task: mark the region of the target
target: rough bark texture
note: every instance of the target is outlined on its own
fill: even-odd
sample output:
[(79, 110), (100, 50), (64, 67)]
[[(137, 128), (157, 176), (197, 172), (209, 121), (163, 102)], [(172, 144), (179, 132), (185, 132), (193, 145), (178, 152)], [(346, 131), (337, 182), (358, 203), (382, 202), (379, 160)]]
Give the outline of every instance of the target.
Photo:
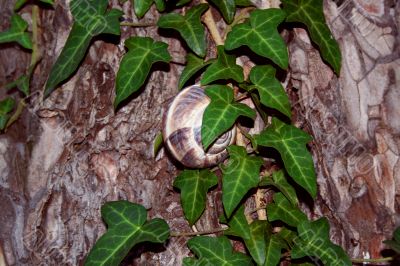
[(344, 247), (352, 257), (376, 258), (381, 256), (380, 251), (384, 248), (382, 241), (390, 236), (394, 227), (399, 225), (400, 166), (399, 155), (399, 123), (400, 107), (398, 103), (400, 99), (400, 50), (399, 21), (400, 3), (388, 1), (345, 1), (339, 4), (331, 1), (324, 2), (327, 19), (335, 36), (339, 42), (343, 56), (341, 73), (339, 79), (332, 73), (331, 69), (322, 62), (318, 52), (311, 45), (306, 32), (302, 29), (295, 29), (293, 39), (289, 47), (291, 56), (291, 79), (293, 87), (298, 89), (296, 105), (299, 125), (308, 128), (314, 137), (312, 149), (318, 174), (319, 197), (314, 210), (315, 215), (325, 215), (330, 218), (333, 239)]
[[(191, 231), (183, 217), (179, 202), (179, 195), (171, 186), (178, 170), (162, 151), (154, 161), (152, 151), (152, 143), (161, 126), (162, 113), (166, 103), (176, 92), (176, 84), (182, 67), (176, 64), (156, 66), (146, 86), (114, 114), (113, 107), (115, 77), (120, 59), (124, 53), (123, 40), (132, 35), (151, 36), (168, 43), (172, 57), (183, 61), (184, 50), (178, 38), (160, 38), (155, 27), (136, 29), (124, 27), (121, 40), (96, 38), (76, 74), (43, 103), (40, 94), (50, 69), (65, 42), (72, 21), (65, 1), (57, 1), (54, 9), (40, 9), (40, 43), (42, 59), (32, 80), (32, 96), (21, 118), (0, 137), (0, 260), (8, 265), (80, 265), (96, 240), (105, 230), (99, 211), (102, 204), (107, 201), (125, 199), (142, 204), (149, 209), (149, 217), (163, 217), (174, 231)], [(318, 174), (319, 196), (310, 215), (317, 217), (324, 215), (330, 219), (333, 240), (344, 247), (352, 257), (379, 257), (383, 239), (388, 238), (399, 221), (400, 167), (399, 155), (400, 147), (400, 74), (399, 43), (400, 3), (395, 1), (350, 0), (346, 1), (325, 1), (325, 9), (328, 22), (342, 49), (343, 65), (339, 79), (322, 60), (318, 52), (310, 42), (306, 31), (298, 27), (292, 31), (289, 46), (291, 58), (288, 90), (291, 96), (297, 125), (306, 129), (315, 137), (311, 145)], [(165, 245), (139, 245), (123, 263), (135, 265), (179, 265), (182, 257), (188, 254), (185, 238), (173, 238)], [(0, 85), (13, 80), (23, 73), (29, 63), (29, 54), (15, 45), (0, 45)], [(208, 201), (208, 210), (196, 226), (200, 230), (215, 228), (220, 206), (217, 194)], [(13, 1), (1, 1), (0, 31), (7, 28)], [(126, 18), (134, 18), (130, 1), (119, 6), (118, 1), (110, 1), (111, 6), (122, 8)], [(142, 21), (157, 21), (157, 12), (153, 8)], [(25, 18), (30, 19), (30, 6), (21, 10)]]

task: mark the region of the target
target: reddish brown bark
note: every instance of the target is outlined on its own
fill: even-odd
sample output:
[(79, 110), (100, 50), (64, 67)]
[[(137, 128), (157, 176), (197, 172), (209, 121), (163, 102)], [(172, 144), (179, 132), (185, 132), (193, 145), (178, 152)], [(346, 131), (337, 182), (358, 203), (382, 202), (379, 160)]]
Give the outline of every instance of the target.
[[(178, 171), (162, 150), (155, 160), (152, 153), (152, 141), (160, 130), (162, 113), (166, 102), (177, 92), (176, 85), (182, 67), (176, 64), (158, 65), (144, 88), (115, 113), (113, 107), (115, 77), (121, 57), (125, 51), (121, 41), (132, 35), (150, 36), (168, 43), (171, 56), (181, 61), (185, 52), (177, 38), (159, 37), (156, 26), (137, 29), (123, 27), (121, 40), (104, 37), (96, 39), (75, 75), (43, 102), (40, 94), (50, 69), (65, 42), (72, 20), (65, 1), (57, 1), (54, 9), (40, 9), (40, 41), (42, 59), (32, 79), (32, 95), (22, 117), (0, 137), (0, 208), (2, 212), (0, 223), (0, 261), (10, 265), (80, 265), (96, 240), (105, 230), (99, 211), (102, 204), (109, 200), (125, 199), (142, 204), (149, 209), (149, 217), (163, 217), (174, 231), (191, 231), (183, 217), (179, 202), (179, 195), (172, 187), (172, 181)], [(323, 61), (303, 28), (297, 28), (292, 31), (289, 46), (291, 65), (287, 81), (294, 108), (296, 125), (309, 131), (315, 137), (311, 146), (318, 175), (319, 196), (310, 215), (315, 218), (324, 215), (329, 218), (333, 240), (343, 246), (352, 257), (379, 257), (383, 239), (388, 238), (399, 221), (400, 162), (399, 157), (400, 110), (398, 103), (400, 99), (399, 34), (400, 2), (382, 1), (354, 0), (350, 1), (324, 1), (327, 20), (342, 49), (344, 65), (339, 79)], [(173, 238), (165, 245), (151, 246), (141, 245), (133, 251), (125, 264), (150, 265), (178, 265), (187, 253), (186, 238)], [(13, 80), (23, 73), (29, 63), (29, 53), (15, 45), (0, 45), (0, 85)], [(220, 207), (219, 196), (209, 198), (207, 212), (197, 224), (199, 230), (215, 228)], [(12, 8), (12, 1), (2, 1), (0, 5), (3, 15), (0, 19), (0, 30), (7, 28)], [(134, 17), (130, 1), (121, 6), (127, 19)], [(142, 20), (156, 22), (157, 13), (153, 8)], [(29, 20), (31, 7), (27, 6), (21, 11)], [(117, 1), (110, 1), (117, 7)]]

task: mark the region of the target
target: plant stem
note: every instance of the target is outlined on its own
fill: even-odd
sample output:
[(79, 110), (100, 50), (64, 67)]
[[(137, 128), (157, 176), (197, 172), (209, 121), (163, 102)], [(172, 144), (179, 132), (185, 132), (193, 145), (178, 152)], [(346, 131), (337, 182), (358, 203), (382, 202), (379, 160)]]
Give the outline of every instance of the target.
[[(32, 51), (30, 64), (28, 70), (27, 76), (28, 82), (30, 81), (31, 77), (36, 66), (40, 60), (41, 56), (38, 46), (38, 26), (39, 12), (39, 8), (37, 5), (33, 5), (32, 8)], [(21, 99), (18, 104), (16, 110), (7, 122), (6, 127), (6, 129), (16, 121), (22, 113), (26, 105), (25, 99)]]
[[(216, 44), (217, 45), (223, 45), (224, 43), (220, 33), (217, 27), (214, 19), (210, 9), (208, 9), (205, 14), (204, 17), (204, 22), (208, 29), (212, 37)], [(204, 0), (199, 1), (202, 3), (208, 3)]]
[(261, 220), (267, 220), (267, 217), (265, 207), (261, 208), (262, 207), (264, 203), (263, 202), (264, 195), (263, 190), (262, 188), (258, 188), (254, 196), (255, 201), (257, 209), (258, 209), (257, 211), (258, 219)]
[(233, 21), (229, 26), (228, 24), (226, 28), (224, 31), (224, 37), (225, 39), (227, 35), (232, 29), (235, 25), (241, 22), (249, 17), (249, 13), (256, 8), (254, 7), (249, 7), (242, 9), (239, 14), (236, 15)]
[(121, 26), (138, 27), (150, 27), (155, 26), (157, 25), (153, 23), (139, 22), (121, 22), (120, 25)]
[(262, 111), (262, 107), (260, 101), (260, 100), (257, 95), (253, 94), (251, 94), (251, 99), (252, 97), (253, 102), (255, 105), (257, 110), (261, 116), (266, 126), (268, 123), (268, 116), (264, 111), (263, 109)]
[(26, 103), (24, 99), (21, 99), (18, 104), (16, 110), (12, 115), (7, 122), (5, 129), (6, 129), (11, 125), (19, 118), (23, 111), (26, 105)]
[(171, 232), (170, 235), (172, 237), (188, 236), (205, 235), (217, 233), (222, 232), (228, 229), (229, 228), (215, 228), (217, 229), (206, 230), (208, 231), (190, 232)]
[(33, 72), (36, 65), (39, 61), (41, 56), (40, 53), (38, 46), (38, 26), (39, 12), (39, 8), (37, 5), (33, 5), (32, 8), (32, 45), (33, 43), (32, 49), (32, 53), (30, 65), (29, 70), (29, 78)]
[(389, 262), (395, 259), (393, 258), (395, 257), (385, 257), (383, 258), (367, 259), (361, 259), (363, 258), (358, 259), (356, 258), (350, 260), (354, 263), (382, 263)]
[(245, 215), (245, 216), (249, 216), (253, 213), (263, 209), (265, 210), (266, 206), (262, 206), (252, 209), (251, 210), (246, 212)]

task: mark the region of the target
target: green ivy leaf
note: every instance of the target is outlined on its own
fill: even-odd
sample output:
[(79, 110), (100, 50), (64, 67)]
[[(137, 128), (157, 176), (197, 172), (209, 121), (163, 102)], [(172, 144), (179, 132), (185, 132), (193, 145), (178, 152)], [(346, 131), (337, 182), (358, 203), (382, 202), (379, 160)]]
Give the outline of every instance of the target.
[[(190, 260), (190, 264), (184, 264), (186, 265), (223, 265), (238, 266), (253, 265), (250, 257), (238, 252), (234, 252), (231, 245), (229, 240), (225, 236), (217, 237), (198, 236), (193, 238), (188, 241), (188, 246), (194, 253), (199, 259), (195, 264), (193, 264), (195, 260)], [(187, 259), (183, 262), (187, 263)]]
[(153, 3), (153, 0), (130, 0), (133, 1), (134, 11), (136, 15), (138, 18), (142, 18), (148, 11)]
[(206, 53), (205, 29), (201, 22), (200, 17), (208, 8), (208, 4), (200, 4), (193, 7), (187, 12), (185, 16), (176, 13), (172, 14), (168, 14), (161, 16), (157, 23), (158, 27), (163, 28), (171, 28), (177, 30), (181, 35), (191, 50), (192, 49), (199, 57), (204, 57)]
[(114, 9), (107, 11), (108, 0), (85, 1), (75, 0), (70, 2), (70, 9), (75, 21), (72, 28), (65, 45), (52, 68), (45, 88), (44, 97), (46, 97), (63, 81), (69, 77), (77, 69), (85, 54), (93, 37), (103, 33), (118, 35), (120, 34), (120, 24), (119, 19), (123, 13), (119, 10)]
[(382, 241), (387, 245), (393, 250), (397, 253), (399, 254), (400, 252), (400, 243), (397, 242), (392, 240), (384, 240), (386, 241)]
[(159, 12), (161, 12), (165, 11), (166, 7), (166, 4), (164, 0), (154, 0), (156, 7)]
[(191, 2), (191, 0), (179, 0), (176, 4), (176, 6), (182, 6), (187, 4)]
[(210, 0), (211, 4), (212, 3), (218, 8), (225, 20), (228, 24), (232, 23), (235, 13), (236, 8), (235, 4), (235, 0)]
[(399, 227), (394, 231), (393, 236), (394, 237), (390, 240), (386, 240), (382, 242), (385, 243), (387, 245), (397, 253), (400, 254), (400, 227)]
[(200, 170), (184, 170), (175, 180), (173, 186), (181, 190), (181, 204), (186, 218), (189, 222), (191, 226), (199, 219), (205, 208), (206, 202), (207, 191), (212, 187), (218, 184), (218, 179), (216, 175), (207, 169)]
[(250, 6), (254, 6), (254, 3), (249, 0), (235, 0), (235, 5), (238, 6), (246, 7)]
[(187, 64), (181, 74), (178, 86), (179, 89), (182, 89), (183, 87), (189, 79), (193, 77), (196, 73), (206, 66), (212, 63), (213, 61), (214, 60), (210, 60), (206, 62), (201, 58), (200, 58), (193, 54), (189, 53), (188, 52), (186, 59)]
[(15, 100), (12, 98), (8, 97), (1, 101), (0, 102), (0, 130), (2, 130), (5, 128), (10, 117), (10, 113), (11, 113), (15, 105)]
[(282, 193), (275, 193), (274, 196), (274, 203), (272, 203), (267, 206), (268, 220), (273, 221), (279, 220), (284, 222), (289, 225), (295, 227), (303, 221), (307, 220), (307, 216), (296, 206), (290, 203)]
[(282, 0), (283, 8), (288, 15), (286, 20), (289, 22), (300, 22), (306, 25), (310, 33), (311, 38), (320, 48), (322, 57), (329, 63), (337, 74), (340, 74), (341, 62), (341, 52), (338, 44), (332, 35), (330, 30), (326, 23), (323, 11), (323, 1), (317, 0)]
[(352, 264), (348, 256), (340, 246), (334, 244), (330, 241), (329, 234), (329, 226), (328, 222), (326, 218), (322, 218), (318, 220), (311, 222), (307, 220), (301, 222), (298, 227), (299, 238), (295, 240), (295, 245), (292, 250), (291, 257), (294, 259), (304, 257), (304, 253), (305, 255), (318, 257), (322, 261), (324, 265), (340, 266), (347, 265), (351, 266)]
[(22, 92), (23, 92), (25, 96), (28, 96), (29, 94), (29, 80), (30, 78), (26, 75), (22, 75), (16, 80), (5, 85), (5, 89), (7, 89), (8, 90), (13, 88), (16, 87)]
[(54, 0), (40, 0), (40, 2), (52, 5), (54, 5)]
[(123, 58), (120, 64), (120, 67), (117, 74), (116, 83), (116, 97), (114, 101), (114, 107), (116, 108), (119, 104), (142, 86), (146, 79), (150, 71), (152, 65), (156, 62), (169, 62), (170, 56), (167, 49), (168, 45), (162, 42), (157, 42), (148, 37), (131, 37), (125, 41), (125, 45), (129, 50)]
[(267, 221), (260, 220), (256, 220), (250, 224), (249, 229), (250, 227), (250, 238), (244, 240), (246, 246), (255, 262), (259, 265), (264, 265), (266, 257), (266, 240), (272, 233), (272, 229)]
[(142, 18), (149, 10), (152, 4), (155, 3), (156, 7), (159, 12), (163, 12), (165, 10), (166, 6), (165, 1), (163, 0), (131, 0), (133, 3), (134, 11), (136, 15), (138, 18)]
[(305, 132), (291, 125), (288, 125), (273, 117), (272, 124), (259, 135), (255, 136), (255, 140), (257, 145), (275, 148), (281, 154), (285, 167), (290, 176), (314, 198), (316, 197), (317, 190), (316, 177), (313, 162), (311, 155), (307, 149), (306, 144), (313, 139)]
[(245, 116), (254, 119), (256, 116), (256, 112), (246, 105), (241, 103), (234, 102), (234, 97), (233, 90), (229, 87), (225, 85), (213, 85), (206, 88), (205, 93), (211, 100), (210, 104), (206, 108), (204, 112), (201, 129), (202, 143), (205, 150), (223, 133), (232, 127), (236, 120), (240, 116)]
[[(18, 10), (28, 2), (28, 0), (17, 0), (14, 6), (14, 10), (16, 11)], [(54, 4), (54, 0), (40, 0), (40, 2), (51, 5), (53, 6)]]
[(157, 158), (156, 157), (159, 151), (163, 145), (163, 138), (161, 130), (156, 136), (154, 139), (153, 146), (153, 158)]
[(251, 188), (256, 187), (259, 181), (259, 174), (260, 168), (264, 161), (261, 158), (247, 155), (245, 148), (237, 146), (228, 146), (228, 150), (230, 158), (227, 165), (223, 170), (223, 187), (222, 189), (223, 193), (222, 198), (225, 212), (227, 217), (229, 218), (237, 206), (245, 195)]
[(247, 239), (251, 237), (250, 234), (250, 228), (245, 215), (244, 210), (244, 205), (241, 205), (235, 212), (228, 221), (224, 215), (222, 217), (225, 219), (221, 219), (222, 224), (223, 223), (227, 223), (229, 225), (229, 229), (224, 231), (225, 236), (226, 235), (237, 236), (242, 238), (243, 239)]
[(276, 186), (285, 196), (291, 203), (297, 206), (298, 205), (298, 201), (297, 197), (296, 192), (293, 186), (292, 186), (288, 183), (283, 170), (279, 170), (281, 171), (274, 172), (272, 175), (274, 183)]
[(288, 65), (288, 55), (286, 46), (282, 38), (279, 34), (277, 30), (278, 25), (285, 19), (285, 12), (279, 9), (273, 9), (257, 10), (250, 13), (250, 21), (240, 24), (234, 26), (231, 32), (228, 33), (225, 44), (226, 50), (232, 50), (241, 46), (246, 45), (253, 51), (259, 55), (270, 59), (283, 69), (287, 69)]
[(393, 240), (400, 243), (400, 227), (397, 227), (393, 234)]
[(272, 175), (272, 181), (270, 177), (266, 177), (261, 180), (259, 184), (259, 186), (273, 186), (280, 190), (291, 203), (295, 205), (298, 205), (298, 201), (295, 189), (287, 182), (284, 171), (280, 170), (281, 171), (274, 172)]
[(250, 80), (255, 86), (260, 96), (260, 100), (262, 104), (268, 107), (276, 109), (290, 118), (291, 118), (291, 108), (290, 104), (289, 99), (283, 87), (279, 81), (275, 77), (276, 70), (272, 66), (266, 65), (264, 66), (256, 66), (251, 69), (250, 76)]
[(285, 241), (287, 245), (285, 248), (287, 249), (291, 249), (296, 238), (298, 237), (297, 232), (291, 230), (283, 226), (279, 232), (278, 233), (279, 238)]
[(244, 81), (243, 70), (239, 65), (236, 65), (236, 58), (234, 55), (230, 55), (225, 53), (224, 46), (218, 46), (217, 48), (218, 56), (217, 60), (208, 67), (203, 76), (201, 80), (201, 84), (204, 85), (210, 84), (212, 82), (218, 80), (225, 80), (232, 79), (240, 83)]
[(281, 257), (281, 250), (286, 247), (287, 247), (286, 243), (281, 238), (279, 235), (274, 234), (272, 235), (266, 239), (265, 248), (266, 251), (265, 260), (264, 266), (275, 266), (279, 264)]
[(14, 10), (16, 11), (20, 9), (28, 0), (17, 0), (14, 6)]
[(183, 258), (183, 266), (197, 266), (206, 265), (207, 262), (203, 259), (197, 260), (194, 258), (190, 257), (187, 257)]
[(147, 212), (143, 206), (125, 201), (116, 201), (114, 202), (108, 202), (102, 206), (101, 213), (104, 220), (108, 226), (108, 231), (102, 236), (98, 240), (90, 252), (85, 262), (85, 266), (92, 265), (108, 265), (106, 266), (118, 265), (128, 253), (133, 246), (139, 243), (148, 241), (155, 243), (162, 243), (169, 237), (169, 228), (167, 224), (164, 220), (158, 218), (146, 221)]
[(28, 24), (21, 16), (17, 14), (13, 14), (11, 18), (11, 25), (9, 29), (0, 33), (0, 43), (16, 42), (22, 46), (27, 49), (32, 49), (32, 43), (31, 39), (30, 34), (26, 32), (27, 28), (28, 28)]

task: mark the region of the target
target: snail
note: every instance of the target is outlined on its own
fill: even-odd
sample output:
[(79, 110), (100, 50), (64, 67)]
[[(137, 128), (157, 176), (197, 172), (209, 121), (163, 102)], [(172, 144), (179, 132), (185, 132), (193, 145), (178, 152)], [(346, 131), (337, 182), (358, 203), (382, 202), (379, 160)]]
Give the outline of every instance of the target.
[(207, 151), (204, 151), (201, 142), (201, 130), (202, 118), (205, 110), (210, 101), (209, 97), (205, 93), (203, 88), (198, 85), (192, 85), (181, 90), (170, 104), (164, 115), (163, 124), (163, 137), (165, 145), (174, 158), (185, 166), (191, 168), (204, 168), (216, 165), (226, 159), (228, 154), (226, 147), (234, 143), (236, 132), (235, 127), (218, 138)]

